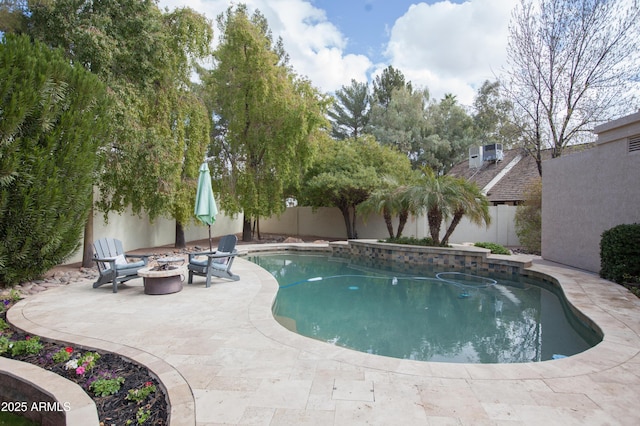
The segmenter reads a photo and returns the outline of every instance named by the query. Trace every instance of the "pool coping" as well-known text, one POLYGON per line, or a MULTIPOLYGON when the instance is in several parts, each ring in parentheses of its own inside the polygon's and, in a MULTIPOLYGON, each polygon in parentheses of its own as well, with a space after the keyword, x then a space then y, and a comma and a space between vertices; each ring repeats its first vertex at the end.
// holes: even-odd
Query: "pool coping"
MULTIPOLYGON (((634 312, 625 307, 620 307, 616 300, 622 304, 632 303, 640 309, 640 299, 618 284, 605 280, 594 274, 524 255, 511 256, 486 254, 488 250, 475 248, 470 249, 502 262, 521 263, 523 272, 527 275, 545 279, 559 287, 572 309, 595 330, 603 333, 602 341, 588 350, 564 359, 526 363, 496 364, 444 363, 408 360, 364 353, 304 337, 282 327, 273 317, 271 309, 278 287, 277 281, 268 273, 262 277, 263 283, 262 290, 250 307, 251 321, 262 333, 272 339, 302 350, 322 353, 326 357, 328 350, 332 359, 374 369, 413 375, 429 375, 438 377, 464 379, 485 377, 488 369, 493 377, 497 373, 505 379, 536 379, 566 377, 589 374, 612 368, 632 359, 640 354, 640 326, 637 319, 628 317, 634 312)), ((308 251, 309 246, 304 244, 270 244, 255 250, 251 247, 246 247, 241 254, 247 254, 274 251, 308 251)), ((350 241, 329 243, 326 250, 313 246, 314 251, 327 251, 335 245, 348 245, 350 241)), ((449 250, 463 251, 467 248, 461 245, 449 250)))

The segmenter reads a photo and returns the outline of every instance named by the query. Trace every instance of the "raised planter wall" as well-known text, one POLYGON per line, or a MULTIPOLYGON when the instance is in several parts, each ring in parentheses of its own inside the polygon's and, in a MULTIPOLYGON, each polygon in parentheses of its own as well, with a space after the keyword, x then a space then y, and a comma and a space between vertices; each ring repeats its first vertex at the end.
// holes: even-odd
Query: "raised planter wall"
POLYGON ((372 265, 387 264, 401 264, 410 268, 427 266, 442 270, 463 268, 479 274, 487 273, 526 274, 524 269, 532 265, 529 258, 521 258, 515 254, 511 256, 490 254, 490 250, 471 246, 463 246, 450 248, 440 247, 432 247, 382 243, 372 240, 351 240, 344 242, 336 242, 330 243, 333 258, 357 258, 366 264, 370 261, 372 265))
POLYGON ((84 426, 99 425, 99 420, 95 403, 80 386, 54 373, 28 363, 3 357, 0 357, 0 402, 3 402, 6 410, 46 426, 57 426, 61 425, 74 426, 84 426))

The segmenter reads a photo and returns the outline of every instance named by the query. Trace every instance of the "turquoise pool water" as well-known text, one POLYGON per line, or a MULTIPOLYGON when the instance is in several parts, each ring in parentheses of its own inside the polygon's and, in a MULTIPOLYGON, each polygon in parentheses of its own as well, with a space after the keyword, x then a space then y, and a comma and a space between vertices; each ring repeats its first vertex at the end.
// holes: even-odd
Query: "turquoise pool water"
POLYGON ((274 275, 280 286, 273 308, 274 318, 284 326, 301 335, 363 352, 399 358, 426 361, 469 363, 515 363, 548 360, 573 355, 591 347, 600 341, 599 336, 577 319, 550 285, 522 277, 504 276, 479 276, 461 271, 428 271, 406 274, 396 271, 377 270, 317 255, 285 254, 264 254, 248 258, 274 275))

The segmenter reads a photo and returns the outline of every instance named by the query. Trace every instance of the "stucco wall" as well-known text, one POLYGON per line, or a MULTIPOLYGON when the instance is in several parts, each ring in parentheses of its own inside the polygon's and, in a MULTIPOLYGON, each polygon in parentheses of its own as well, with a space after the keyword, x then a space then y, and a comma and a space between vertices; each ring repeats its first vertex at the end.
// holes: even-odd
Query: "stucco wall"
MULTIPOLYGON (((101 213, 94 216, 94 240, 106 237, 116 238, 122 241, 126 251, 145 248, 175 244, 175 221, 163 218, 156 219, 152 224, 146 216, 140 217, 134 215, 129 212, 123 214, 110 213, 106 224, 101 213)), ((242 232, 242 216, 234 218, 219 214, 211 228, 211 235, 214 237, 242 232)), ((193 221, 185 230, 185 241, 196 241, 208 238, 208 227, 198 222, 193 221)), ((64 263, 68 264, 82 261, 82 247, 64 263)))
MULTIPOLYGON (((310 207, 293 207, 287 209, 281 216, 268 219, 261 219, 260 226, 261 232, 278 234, 315 236, 327 238, 346 238, 346 230, 343 217, 338 208, 321 208, 314 212, 310 207)), ((493 242, 508 246, 520 246, 515 230, 513 220, 515 215, 516 207, 503 205, 489 207, 492 218, 492 223, 488 228, 476 225, 463 218, 450 239, 450 243, 475 242, 493 242)), ((367 218, 359 217, 357 221, 356 228, 359 238, 372 239, 387 238, 388 233, 381 215, 371 215, 367 218)), ((415 217, 411 216, 404 228, 403 235, 421 238, 429 235, 426 216, 415 217)), ((394 233, 397 228, 397 220, 394 220, 394 233)), ((446 231, 444 223, 441 237, 446 231)))
POLYGON ((640 135, 640 112, 595 128, 599 140, 593 149, 543 162, 542 229, 542 256, 546 259, 599 273, 600 265, 599 246, 602 232, 618 224, 640 223, 640 151, 628 152, 628 137, 640 135))

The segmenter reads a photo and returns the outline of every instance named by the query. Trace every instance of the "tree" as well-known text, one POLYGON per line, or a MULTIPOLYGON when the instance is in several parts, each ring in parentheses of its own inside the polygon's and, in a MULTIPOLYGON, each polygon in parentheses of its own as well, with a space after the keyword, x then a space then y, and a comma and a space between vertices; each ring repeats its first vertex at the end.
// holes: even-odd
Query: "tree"
POLYGON ((490 223, 490 217, 488 211, 488 202, 485 197, 475 185, 461 178, 457 178, 449 175, 438 175, 432 170, 424 167, 417 183, 407 188, 405 194, 413 208, 418 211, 426 211, 431 238, 436 245, 446 245, 449 237, 463 216, 467 215, 476 223, 490 223), (443 221, 452 216, 453 220, 441 242, 440 232, 443 221))
POLYGON ((532 253, 540 254, 541 250, 541 230, 542 180, 539 179, 527 188, 524 195, 525 199, 523 204, 518 206, 516 210, 516 214, 514 219, 516 232, 522 246, 532 253))
POLYGON ((431 104, 427 110, 425 135, 416 160, 417 165, 429 167, 439 174, 444 174, 463 157, 467 155, 468 149, 474 142, 473 135, 473 121, 464 109, 459 105, 455 96, 447 93, 440 102, 431 104))
POLYGON ((98 165, 100 147, 109 134, 108 128, 112 120, 108 113, 108 100, 105 88, 99 80, 79 66, 72 66, 59 50, 53 50, 39 42, 32 43, 29 37, 6 34, 0 44, 0 283, 13 284, 38 277, 52 267, 60 263, 77 249, 89 208, 93 186, 92 176, 98 165))
POLYGON ((349 138, 356 139, 361 136, 369 120, 368 112, 370 103, 367 83, 359 83, 352 78, 350 86, 342 86, 335 94, 335 101, 329 110, 328 114, 332 125, 332 136, 337 139, 342 140, 349 138))
POLYGON ((366 131, 373 135, 381 144, 390 146, 404 153, 416 165, 424 145, 425 131, 427 122, 425 116, 429 98, 427 89, 411 91, 407 86, 392 89, 392 93, 386 106, 380 103, 374 103, 371 108, 369 124, 366 131))
POLYGON ((25 12, 28 9, 26 0, 3 0, 0 3, 0 33, 18 33, 23 31, 26 23, 25 12))
POLYGON ((406 89, 410 95, 413 91, 411 82, 405 82, 405 78, 402 72, 389 65, 388 67, 383 70, 381 75, 376 76, 373 81, 373 99, 372 104, 377 104, 384 108, 388 107, 393 97, 393 92, 396 90, 406 89))
POLYGON ((476 184, 465 179, 459 179, 458 199, 453 202, 452 209, 453 213, 451 221, 442 239, 442 244, 447 245, 450 237, 464 216, 468 217, 471 222, 479 226, 485 225, 488 226, 491 222, 491 216, 489 212, 489 202, 487 198, 476 184))
POLYGON ((486 80, 478 90, 473 105, 474 112, 472 116, 474 127, 474 136, 476 143, 482 145, 500 143, 506 148, 510 147, 521 140, 518 127, 512 123, 513 111, 513 103, 501 94, 501 84, 497 81, 491 82, 486 80))
POLYGON ((401 180, 402 176, 410 173, 410 164, 405 156, 388 147, 381 146, 371 137, 367 135, 357 139, 349 139, 342 141, 338 141, 327 138, 319 145, 318 152, 311 166, 305 175, 298 200, 300 204, 316 208, 321 207, 337 207, 342 213, 345 223, 347 238, 357 238, 356 222, 358 211, 358 206, 370 197, 377 189, 384 188, 383 176, 394 176, 401 180))
POLYGON ((536 160, 541 175, 541 150, 552 148, 552 157, 559 157, 568 144, 579 142, 590 136, 594 126, 637 109, 634 93, 638 86, 637 64, 640 53, 640 6, 637 0, 621 1, 599 0, 522 0, 512 15, 508 47, 507 92, 514 105, 525 140, 525 146, 536 160))
POLYGON ((357 212, 362 215, 368 215, 372 213, 382 214, 390 238, 400 238, 410 214, 416 214, 416 211, 412 211, 412 207, 408 200, 404 195, 405 186, 400 184, 398 180, 391 176, 385 176, 382 180, 382 186, 371 193, 371 194, 365 201, 358 205, 357 212), (394 234, 393 221, 393 216, 398 216, 399 220, 397 230, 394 234))
MULTIPOLYGON (((30 35, 51 45, 61 47, 73 63, 85 67, 107 84, 114 103, 113 137, 106 152, 105 167, 94 175, 102 196, 97 205, 106 215, 111 211, 122 212, 129 205, 134 213, 146 212, 152 220, 159 216, 170 216, 176 220, 176 246, 184 245, 182 226, 193 204, 198 162, 204 157, 209 132, 205 106, 196 99, 190 87, 192 60, 208 55, 212 32, 209 22, 201 15, 187 8, 163 13, 153 0, 122 0, 101 3, 87 0, 60 0, 55 2, 33 2, 28 18, 30 35)), ((85 252, 83 262, 87 267, 91 264, 91 242, 92 225, 89 221, 85 230, 85 252)))
POLYGON ((203 76, 212 112, 215 133, 212 148, 215 158, 213 169, 215 186, 220 195, 221 206, 229 214, 244 213, 243 241, 251 241, 251 221, 282 212, 285 207, 285 188, 297 187, 301 175, 310 160, 313 149, 312 141, 316 131, 324 122, 324 105, 322 99, 309 82, 294 75, 286 65, 286 58, 280 42, 273 44, 266 19, 257 10, 249 19, 246 6, 240 5, 217 17, 221 41, 214 54, 215 68, 203 76))

